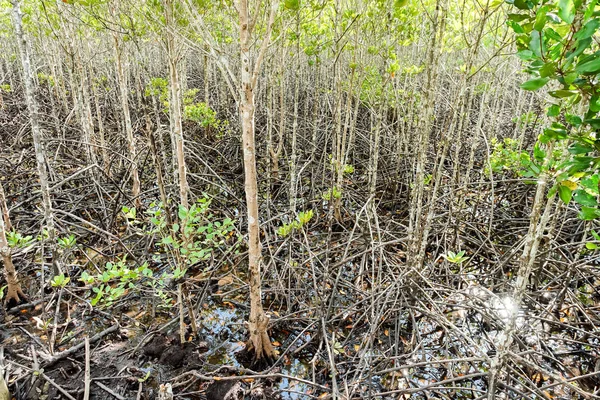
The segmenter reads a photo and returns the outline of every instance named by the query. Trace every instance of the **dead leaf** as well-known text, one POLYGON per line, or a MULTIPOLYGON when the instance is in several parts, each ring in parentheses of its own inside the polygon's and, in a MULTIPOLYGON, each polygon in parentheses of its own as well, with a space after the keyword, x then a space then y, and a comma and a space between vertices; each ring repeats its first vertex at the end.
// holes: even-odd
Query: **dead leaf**
POLYGON ((571 190, 575 190, 577 187, 577 183, 569 180, 566 180, 561 182, 561 185, 566 187, 570 189, 571 190))
POLYGON ((218 281, 218 286, 225 286, 229 285, 233 283, 233 277, 232 275, 228 275, 218 281))

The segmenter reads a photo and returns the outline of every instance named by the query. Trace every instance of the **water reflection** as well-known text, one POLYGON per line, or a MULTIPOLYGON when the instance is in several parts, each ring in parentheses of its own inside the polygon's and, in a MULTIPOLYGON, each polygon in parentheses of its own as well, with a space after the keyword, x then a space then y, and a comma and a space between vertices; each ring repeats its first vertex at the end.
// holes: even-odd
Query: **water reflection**
MULTIPOLYGON (((492 301, 492 306, 494 310, 498 316, 503 322, 507 323, 511 319, 516 317, 519 311, 519 307, 515 300, 508 296, 500 298, 495 297, 492 301)), ((517 318, 521 320, 524 318, 517 318)))

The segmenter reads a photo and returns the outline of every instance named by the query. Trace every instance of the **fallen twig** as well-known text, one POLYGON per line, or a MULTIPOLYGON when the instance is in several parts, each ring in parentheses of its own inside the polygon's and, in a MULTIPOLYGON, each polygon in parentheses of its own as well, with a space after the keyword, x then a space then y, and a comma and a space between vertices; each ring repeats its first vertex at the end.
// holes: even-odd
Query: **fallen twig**
POLYGON ((90 352, 89 339, 86 335, 84 344, 85 346, 85 366, 84 389, 84 400, 89 400, 90 392, 90 385, 91 381, 90 377, 91 373, 90 368, 90 352))
POLYGON ((120 395, 109 388, 103 384, 99 382, 95 381, 94 383, 111 395, 116 398, 120 400, 126 400, 126 398, 120 395))
MULTIPOLYGON (((46 368, 65 358, 73 355, 85 346, 85 342, 82 342, 64 351, 59 353, 58 353, 53 356, 46 358, 45 367, 46 368)), ((118 330, 119 324, 117 323, 90 338, 88 343, 95 343, 103 337, 118 330)))

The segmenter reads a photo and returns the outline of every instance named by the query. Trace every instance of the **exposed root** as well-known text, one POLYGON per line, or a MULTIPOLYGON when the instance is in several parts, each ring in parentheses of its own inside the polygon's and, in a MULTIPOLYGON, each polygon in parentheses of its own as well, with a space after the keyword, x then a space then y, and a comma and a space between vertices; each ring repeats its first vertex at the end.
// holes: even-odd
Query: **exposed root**
POLYGON ((8 284, 7 293, 5 298, 4 303, 5 308, 11 308, 22 303, 27 300, 27 296, 24 294, 18 281, 14 282, 9 281, 8 284))
POLYGON ((260 367, 267 366, 273 362, 275 357, 274 350, 267 332, 269 322, 269 318, 264 315, 256 321, 252 321, 248 322, 248 328, 250 332, 250 338, 247 344, 246 349, 253 357, 252 365, 255 367, 260 366, 260 367))

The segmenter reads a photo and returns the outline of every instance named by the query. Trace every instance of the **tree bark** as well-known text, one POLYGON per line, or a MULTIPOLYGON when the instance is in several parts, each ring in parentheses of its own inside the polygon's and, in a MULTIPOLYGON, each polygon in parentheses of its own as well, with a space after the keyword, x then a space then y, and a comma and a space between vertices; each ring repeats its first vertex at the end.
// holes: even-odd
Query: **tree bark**
POLYGON ((179 58, 176 47, 174 29, 175 29, 174 10, 174 6, 172 0, 165 0, 165 12, 167 39, 167 48, 169 64, 170 90, 170 107, 171 129, 171 138, 176 156, 177 162, 177 179, 179 183, 180 204, 189 210, 187 176, 184 152, 183 130, 182 125, 181 94, 180 80, 178 70, 179 58))
POLYGON ((285 72, 284 67, 285 63, 284 56, 284 50, 282 47, 280 64, 281 66, 280 70, 279 113, 280 118, 279 122, 278 139, 275 149, 272 144, 272 140, 269 140, 269 152, 271 156, 272 166, 272 177, 276 185, 278 185, 279 175, 279 161, 283 148, 285 131, 286 129, 286 118, 287 114, 285 98, 286 93, 285 80, 285 72))
POLYGON ((55 229, 54 218, 51 201, 45 153, 42 142, 42 135, 40 121, 39 107, 35 95, 35 83, 26 41, 22 27, 22 16, 19 0, 12 0, 13 10, 12 14, 13 22, 23 70, 23 77, 25 89, 26 101, 30 116, 31 127, 36 157, 37 166, 41 189, 45 223, 48 234, 48 240, 53 257, 53 268, 52 273, 56 275, 61 273, 56 256, 55 229))
MULTIPOLYGON (((153 161, 157 177, 157 183, 166 218, 167 223, 169 227, 172 227, 172 221, 168 204, 168 198, 164 183, 164 180, 161 167, 162 164, 160 160, 159 155, 154 137, 152 130, 152 126, 151 121, 150 114, 148 111, 146 114, 146 129, 153 158, 153 161)), ((160 134, 160 131, 157 132, 160 134)))
POLYGON ((100 105, 99 94, 96 88, 98 83, 92 80, 91 84, 92 94, 94 99, 95 111, 97 121, 98 125, 98 138, 102 160, 103 171, 110 177, 110 160, 107 149, 106 145, 104 125, 103 116, 100 105))
POLYGON ((6 196, 2 185, 0 181, 0 207, 4 221, 5 224, 4 227, 6 231, 10 231, 12 228, 12 224, 10 219, 8 207, 6 201, 6 196))
MULTIPOLYGON (((530 217, 530 223, 528 233, 525 238, 525 244, 517 274, 517 278, 513 293, 512 299, 515 305, 519 307, 527 289, 528 284, 533 271, 536 258, 539 246, 552 212, 552 207, 556 193, 553 194, 550 198, 546 198, 546 190, 549 177, 547 172, 544 172, 539 176, 535 198, 530 217)), ((495 357, 491 361, 488 378, 488 399, 492 400, 496 398, 496 393, 498 378, 506 362, 517 328, 517 321, 518 313, 515 312, 510 315, 501 335, 499 335, 500 339, 495 357)), ((552 148, 548 149, 548 154, 552 154, 552 148)))
POLYGON ((250 297, 251 308, 248 326, 250 337, 248 348, 254 355, 256 361, 273 359, 274 353, 267 331, 269 319, 265 313, 262 305, 260 265, 262 256, 259 234, 258 192, 255 147, 255 113, 254 92, 256 88, 261 63, 266 51, 275 15, 278 5, 278 1, 273 1, 269 21, 259 54, 255 62, 251 63, 250 49, 252 28, 255 22, 250 20, 248 5, 248 0, 239 0, 237 9, 239 14, 241 71, 240 106, 240 115, 242 127, 243 152, 245 172, 245 186, 248 221, 249 275, 250 297))
MULTIPOLYGON (((128 87, 127 76, 124 72, 122 58, 122 49, 117 35, 115 32, 113 35, 114 40, 115 64, 119 89, 121 105, 121 110, 123 114, 125 131, 128 147, 129 156, 131 164, 132 194, 136 207, 140 208, 141 204, 140 195, 141 187, 137 165, 137 154, 129 106, 128 93, 129 89, 128 87)), ((114 20, 118 20, 116 16, 114 20)))
POLYGON ((426 83, 423 98, 423 116, 419 121, 415 165, 416 163, 413 185, 410 196, 409 219, 408 235, 409 239, 408 257, 407 262, 414 270, 419 270, 422 265, 423 260, 420 253, 422 246, 424 227, 423 218, 425 218, 424 212, 425 170, 429 141, 435 115, 434 111, 435 103, 435 86, 437 79, 439 57, 444 36, 446 5, 446 0, 437 0, 435 11, 432 18, 432 36, 427 57, 426 68, 426 83))
POLYGON ((289 164, 290 176, 289 203, 291 218, 294 218, 296 213, 297 201, 297 185, 298 175, 297 166, 298 160, 297 145, 299 110, 300 75, 299 71, 301 66, 299 57, 300 53, 300 12, 296 11, 296 42, 295 59, 297 63, 295 68, 294 85, 294 110, 292 127, 291 150, 290 160, 289 164))
MULTIPOLYGON (((8 220, 8 209, 5 214, 4 211, 0 217, 0 252, 4 265, 5 276, 7 283, 7 294, 3 303, 6 305, 14 303, 17 304, 26 298, 21 288, 16 270, 12 261, 11 253, 11 249, 8 244, 6 237, 6 228, 8 220)), ((0 204, 6 204, 6 201, 1 183, 0 184, 0 204)))

